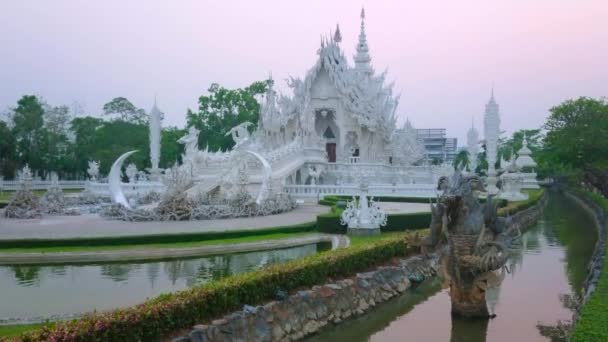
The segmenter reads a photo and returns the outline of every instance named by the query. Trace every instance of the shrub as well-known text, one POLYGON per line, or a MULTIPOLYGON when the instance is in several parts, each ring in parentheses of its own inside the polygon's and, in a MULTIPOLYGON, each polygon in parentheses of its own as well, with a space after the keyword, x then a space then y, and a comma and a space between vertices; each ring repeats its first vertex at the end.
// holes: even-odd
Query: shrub
POLYGON ((394 257, 407 255, 404 240, 400 237, 393 237, 371 244, 359 245, 326 253, 322 253, 282 264, 273 265, 258 271, 238 275, 169 295, 164 295, 137 306, 104 313, 92 313, 80 319, 57 324, 53 327, 27 333, 22 336, 23 341, 120 341, 128 340, 141 341, 156 340, 166 334, 179 329, 188 328, 197 323, 211 320, 229 312, 240 309, 244 304, 254 305, 273 298, 279 289, 288 291, 323 283, 329 278, 339 278, 349 276, 389 260, 394 257))

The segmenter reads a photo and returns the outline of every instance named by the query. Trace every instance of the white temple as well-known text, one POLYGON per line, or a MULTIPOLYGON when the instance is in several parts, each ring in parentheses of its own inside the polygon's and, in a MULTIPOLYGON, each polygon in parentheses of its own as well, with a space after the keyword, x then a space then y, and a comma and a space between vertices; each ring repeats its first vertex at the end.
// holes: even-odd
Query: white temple
MULTIPOLYGON (((235 146, 229 151, 212 151, 198 147, 199 131, 192 126, 178 142, 184 144, 183 163, 165 172, 164 183, 168 189, 179 183, 182 190, 190 198, 232 198, 247 191, 259 204, 276 194, 283 192, 297 198, 320 198, 326 195, 358 195, 360 191, 356 175, 363 171, 373 175, 366 186, 369 196, 395 196, 434 197, 438 177, 450 174, 453 170, 450 165, 431 166, 425 162, 425 149, 409 120, 398 130, 396 126, 396 111, 400 97, 393 95, 393 84, 385 83, 386 71, 377 75, 371 64, 371 57, 365 30, 365 14, 362 10, 360 30, 352 63, 346 58, 341 48, 342 34, 338 25, 333 35, 322 38, 315 62, 302 78, 291 77, 286 81, 292 95, 277 94, 272 78, 266 93, 260 98, 260 113, 257 129, 250 133, 251 122, 244 122, 225 133, 235 140, 235 146)), ((150 154, 153 170, 157 170, 160 153, 160 127, 162 114, 155 104, 150 113, 150 154)), ((145 186, 146 182, 137 182, 132 188, 145 186)))
POLYGON ((497 182, 495 164, 497 160, 497 153, 498 141, 500 133, 500 123, 499 106, 495 101, 493 88, 492 90, 491 97, 485 108, 484 123, 484 135, 486 146, 486 156, 488 164, 487 183, 487 191, 491 194, 495 194, 499 191, 496 185, 497 182))
POLYGON ((369 195, 434 197, 437 178, 452 172, 451 166, 427 166, 424 162, 425 150, 408 119, 402 129, 396 129, 396 113, 399 97, 393 95, 393 84, 385 84, 386 72, 376 74, 371 64, 371 58, 365 30, 365 14, 362 10, 360 28, 353 65, 349 63, 341 48, 342 34, 338 26, 334 34, 321 40, 317 59, 303 78, 291 78, 286 82, 293 94, 289 96, 277 93, 274 88, 274 80, 270 80, 268 89, 260 101, 260 116, 256 131, 251 134, 247 128, 253 123, 244 123, 228 131, 237 145, 230 151, 217 151, 201 150, 197 145, 199 131, 192 128, 180 141, 185 144, 184 164, 179 167, 181 173, 191 178, 192 186, 187 192, 190 197, 205 194, 224 197, 244 189, 260 200, 271 191, 284 191, 295 197, 322 197, 329 194, 356 195, 360 191, 355 175, 363 169, 375 175, 368 185, 369 195))

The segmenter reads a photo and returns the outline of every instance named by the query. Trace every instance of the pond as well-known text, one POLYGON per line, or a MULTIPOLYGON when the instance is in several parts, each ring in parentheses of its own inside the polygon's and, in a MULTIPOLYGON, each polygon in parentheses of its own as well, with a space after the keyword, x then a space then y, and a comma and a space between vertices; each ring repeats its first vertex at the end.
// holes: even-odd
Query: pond
POLYGON ((173 292, 235 274, 258 269, 267 265, 284 262, 300 258, 331 248, 329 243, 319 243, 283 249, 228 255, 151 262, 72 265, 0 266, 0 323, 36 322, 46 319, 60 319, 95 310, 105 310, 137 304, 161 294, 173 292))
POLYGON ((541 335, 538 325, 554 325, 559 321, 571 320, 573 312, 569 307, 570 299, 580 293, 597 236, 591 216, 570 199, 558 194, 551 194, 546 208, 540 220, 523 235, 521 249, 512 256, 508 264, 509 269, 496 293, 495 311, 497 316, 490 320, 471 320, 452 318, 450 311, 450 300, 447 290, 440 279, 431 280, 357 318, 327 329, 318 335, 311 337, 307 341, 395 341, 400 340, 427 341, 476 342, 524 341, 530 342, 551 340, 541 335))

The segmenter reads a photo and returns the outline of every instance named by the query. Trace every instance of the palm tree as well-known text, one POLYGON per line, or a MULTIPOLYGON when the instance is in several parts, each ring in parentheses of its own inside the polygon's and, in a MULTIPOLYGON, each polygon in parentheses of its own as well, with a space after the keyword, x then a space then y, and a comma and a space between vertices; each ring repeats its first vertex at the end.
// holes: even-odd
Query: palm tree
POLYGON ((454 168, 456 169, 465 170, 463 169, 468 169, 470 162, 469 157, 469 152, 465 149, 464 148, 459 150, 454 159, 453 164, 454 168))

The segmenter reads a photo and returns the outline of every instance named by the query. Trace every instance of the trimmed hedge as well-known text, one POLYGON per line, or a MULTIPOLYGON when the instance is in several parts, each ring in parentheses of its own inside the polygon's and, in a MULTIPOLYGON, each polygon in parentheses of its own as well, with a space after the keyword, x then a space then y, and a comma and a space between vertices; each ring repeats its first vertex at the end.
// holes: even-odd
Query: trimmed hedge
MULTIPOLYGON (((387 225, 381 228, 381 232, 392 232, 421 229, 428 228, 432 218, 430 212, 425 212, 421 213, 413 213, 389 214, 387 218, 387 225)), ((340 217, 341 211, 335 209, 335 205, 337 201, 349 199, 347 196, 328 196, 318 203, 332 206, 332 213, 322 214, 317 216, 317 229, 321 232, 335 234, 347 234, 347 227, 340 224, 340 217)), ((529 200, 518 202, 514 202, 510 204, 505 200, 500 200, 499 205, 499 215, 504 216, 511 215, 537 204, 544 192, 541 188, 540 190, 533 190, 529 191, 529 200)), ((378 197, 378 198, 396 202, 408 202, 411 198, 404 197, 400 198, 384 197, 378 197)), ((417 200, 425 200, 416 203, 428 203, 429 199, 419 198, 417 200)), ((485 200, 480 200, 480 202, 485 202, 485 200)))
MULTIPOLYGON (((569 341, 574 342, 585 342, 608 341, 608 261, 608 248, 604 259, 601 274, 595 290, 582 308, 575 324, 569 341)), ((608 199, 596 194, 586 192, 582 195, 586 195, 603 208, 604 212, 608 214, 608 199)))
MULTIPOLYGON (((394 232, 427 228, 430 223, 431 217, 430 211, 423 213, 389 214, 387 218, 387 225, 381 228, 381 232, 394 232)), ((324 233, 339 234, 347 234, 347 227, 340 224, 340 213, 329 213, 327 214, 322 214, 317 216, 317 230, 324 233)))
POLYGON ((529 196, 527 200, 523 201, 513 202, 507 204, 503 206, 498 209, 498 214, 501 216, 507 216, 512 215, 518 212, 529 208, 535 205, 540 201, 544 194, 544 189, 543 188, 535 190, 526 190, 529 196))
POLYGON ((212 232, 188 233, 170 234, 156 234, 150 235, 83 238, 59 239, 30 239, 0 240, 0 249, 5 248, 27 248, 50 247, 91 246, 114 246, 144 244, 175 243, 180 242, 204 241, 266 235, 270 234, 310 232, 316 229, 316 222, 307 223, 289 226, 275 227, 260 229, 243 230, 212 232))
POLYGON ((338 278, 350 276, 387 261, 394 257, 405 256, 408 251, 402 237, 392 237, 372 244, 352 246, 350 248, 314 255, 282 264, 273 265, 258 271, 238 275, 176 293, 162 296, 137 306, 104 313, 92 313, 80 319, 58 324, 51 328, 45 328, 22 335, 22 341, 141 341, 156 340, 167 334, 180 329, 188 328, 197 323, 208 321, 230 312, 240 309, 245 304, 255 305, 274 298, 279 289, 288 291, 323 283, 329 278, 338 278))

